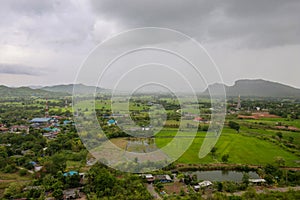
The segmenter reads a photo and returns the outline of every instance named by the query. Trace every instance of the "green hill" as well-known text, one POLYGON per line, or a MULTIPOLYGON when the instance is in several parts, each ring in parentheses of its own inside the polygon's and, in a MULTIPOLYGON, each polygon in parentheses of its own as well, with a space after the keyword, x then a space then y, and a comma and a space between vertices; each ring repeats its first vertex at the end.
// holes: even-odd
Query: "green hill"
POLYGON ((0 96, 3 97, 29 97, 33 96, 42 97, 57 97, 64 96, 64 94, 62 93, 55 92, 51 92, 39 89, 32 89, 28 87, 23 87, 13 88, 1 85, 0 86, 0 96))
MULTIPOLYGON (((72 85, 74 84, 69 84, 67 85, 62 85, 48 86, 40 88, 40 89, 52 92, 59 92, 71 94, 73 93, 73 89, 74 85, 76 87, 76 91, 80 94, 93 94, 95 90, 95 87, 93 86, 87 86, 82 84, 78 84, 72 85)), ((97 92, 105 92, 109 90, 97 87, 97 92)))

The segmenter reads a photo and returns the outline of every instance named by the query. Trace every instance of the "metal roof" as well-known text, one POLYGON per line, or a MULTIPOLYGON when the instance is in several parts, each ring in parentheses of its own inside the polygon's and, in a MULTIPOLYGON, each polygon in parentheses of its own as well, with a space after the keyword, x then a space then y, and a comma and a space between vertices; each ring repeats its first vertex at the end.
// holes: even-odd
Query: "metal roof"
POLYGON ((30 122, 35 123, 43 123, 47 122, 51 120, 51 118, 35 118, 30 121, 30 122))

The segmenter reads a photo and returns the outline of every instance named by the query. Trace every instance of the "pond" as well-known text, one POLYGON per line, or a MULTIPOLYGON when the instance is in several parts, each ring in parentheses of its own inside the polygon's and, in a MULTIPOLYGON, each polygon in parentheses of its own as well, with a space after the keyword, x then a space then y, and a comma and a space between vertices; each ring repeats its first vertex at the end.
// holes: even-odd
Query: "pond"
MULTIPOLYGON (((230 171, 215 170, 211 171, 200 171, 188 172, 185 174, 193 175, 197 175, 197 178, 200 182, 200 180, 219 181, 231 181, 240 182, 242 181, 243 173, 244 172, 230 171)), ((259 177, 257 173, 255 172, 248 172, 249 175, 251 179, 258 179, 259 177)))

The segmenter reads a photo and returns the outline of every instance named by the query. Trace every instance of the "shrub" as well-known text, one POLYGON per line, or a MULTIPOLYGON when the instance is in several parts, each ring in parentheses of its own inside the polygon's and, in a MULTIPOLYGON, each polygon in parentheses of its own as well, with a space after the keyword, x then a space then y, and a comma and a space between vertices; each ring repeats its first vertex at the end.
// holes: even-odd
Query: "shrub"
POLYGON ((25 169, 20 169, 19 171, 19 175, 22 176, 23 176, 27 175, 28 171, 25 169))

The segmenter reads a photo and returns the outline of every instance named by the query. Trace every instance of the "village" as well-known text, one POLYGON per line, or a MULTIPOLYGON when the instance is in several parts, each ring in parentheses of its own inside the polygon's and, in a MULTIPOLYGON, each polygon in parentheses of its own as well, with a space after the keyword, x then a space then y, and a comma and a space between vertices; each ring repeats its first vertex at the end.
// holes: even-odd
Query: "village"
MULTIPOLYGON (((100 124, 109 138, 120 147, 135 152, 153 151, 153 149, 163 147, 174 135, 179 127, 181 117, 184 124, 184 130, 191 128, 196 128, 198 136, 194 140, 195 146, 191 146, 189 150, 174 164, 152 173, 133 175, 121 175, 117 172, 104 166, 96 161, 94 157, 86 151, 76 132, 76 125, 70 113, 72 107, 64 100, 51 99, 39 100, 39 110, 35 116, 24 120, 24 116, 17 120, 13 119, 4 121, 1 116, 0 133, 1 150, 9 153, 2 158, 7 164, 2 166, 3 178, 10 182, 11 180, 6 178, 10 173, 15 174, 19 179, 31 183, 27 184, 20 182, 13 186, 19 188, 19 197, 24 192, 30 196, 43 196, 47 199, 88 199, 92 195, 96 195, 96 187, 92 192, 87 189, 90 184, 95 184, 94 179, 97 175, 90 172, 97 169, 101 171, 108 176, 115 175, 111 184, 123 181, 124 176, 130 179, 137 176, 139 181, 143 186, 140 191, 146 192, 154 199, 191 196, 199 198, 211 198, 217 193, 226 193, 234 195, 241 191, 247 192, 246 188, 254 188, 258 191, 266 189, 276 189, 275 184, 282 187, 297 185, 297 178, 299 174, 297 151, 292 150, 299 148, 298 143, 299 126, 297 119, 287 118, 274 114, 273 105, 266 107, 259 102, 260 108, 254 105, 252 101, 241 101, 240 97, 229 102, 226 126, 221 141, 229 137, 231 141, 237 140, 237 144, 253 131, 259 132, 263 129, 270 131, 270 135, 264 133, 263 145, 273 145, 262 159, 248 163, 241 160, 237 161, 236 153, 245 154, 245 152, 234 152, 225 149, 226 154, 223 154, 222 146, 223 142, 216 146, 204 160, 200 160, 196 154, 197 145, 202 139, 210 124, 210 114, 212 110, 210 104, 205 101, 201 104, 201 115, 192 112, 183 112, 173 100, 165 100, 152 101, 146 98, 143 103, 139 98, 131 102, 131 115, 141 127, 128 130, 146 135, 156 130, 148 121, 147 113, 150 107, 156 104, 162 104, 167 108, 167 121, 163 126, 163 130, 148 139, 152 141, 138 143, 119 129, 119 123, 124 122, 129 115, 120 113, 111 113, 108 106, 110 101, 98 101, 96 111, 100 124), (282 151, 286 156, 275 156, 282 151), (141 145, 148 147, 141 150, 141 145), (35 184, 29 180, 36 180, 35 184), (266 156, 269 158, 265 164, 266 156), (284 173, 285 169, 291 170, 284 173), (18 138, 19 142, 13 142, 18 138), (148 144, 155 145, 153 148, 148 144), (282 131, 280 135, 277 131, 282 131)), ((256 134, 250 137, 257 145, 261 145, 261 135, 256 134)), ((2 193, 7 196, 13 195, 8 188, 2 193)), ((7 114, 12 108, 6 107, 7 114)))

